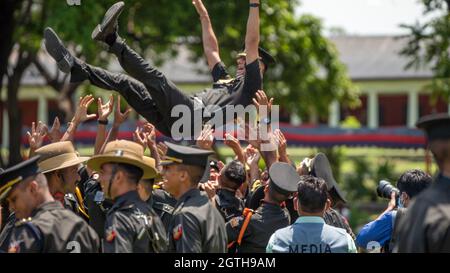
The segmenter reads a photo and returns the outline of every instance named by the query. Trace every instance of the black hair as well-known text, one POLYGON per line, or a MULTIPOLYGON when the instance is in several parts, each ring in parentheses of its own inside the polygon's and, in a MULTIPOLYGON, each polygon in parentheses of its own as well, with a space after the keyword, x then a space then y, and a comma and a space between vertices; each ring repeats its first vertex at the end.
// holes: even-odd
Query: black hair
POLYGON ((192 186, 193 185, 198 185, 198 184, 202 178, 205 172, 205 167, 198 166, 194 165, 191 165, 177 164, 177 167, 179 171, 186 171, 191 179, 192 186))
POLYGON ((300 177, 300 181, 298 184, 298 200, 299 206, 304 212, 313 213, 317 213, 323 211, 328 197, 328 193, 327 186, 325 182, 322 178, 319 178, 308 175, 304 175, 300 177))
POLYGON ((268 192, 270 199, 278 203, 280 203, 285 201, 289 198, 290 194, 288 195, 278 192, 273 185, 273 183, 271 180, 268 185, 268 192))
POLYGON ((127 173, 128 179, 136 183, 137 184, 142 177, 143 175, 143 170, 140 168, 136 166, 130 164, 124 163, 116 163, 119 171, 120 170, 121 170, 127 173))
POLYGON ((405 172, 400 177, 397 182, 397 186, 400 192, 406 192, 410 198, 414 197, 429 186, 432 182, 432 177, 421 170, 417 169, 413 169, 405 172))
POLYGON ((224 167, 223 174, 227 180, 231 182, 236 185, 236 188, 240 187, 246 180, 246 172, 244 164, 237 160, 234 160, 230 162, 224 167))

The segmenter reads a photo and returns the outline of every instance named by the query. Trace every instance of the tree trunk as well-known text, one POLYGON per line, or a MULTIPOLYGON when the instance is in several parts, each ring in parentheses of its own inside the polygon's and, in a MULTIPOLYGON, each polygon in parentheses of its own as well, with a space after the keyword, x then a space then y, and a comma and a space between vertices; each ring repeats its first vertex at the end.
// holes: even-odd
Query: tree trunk
POLYGON ((74 101, 72 99, 73 94, 75 93, 77 89, 81 84, 82 83, 65 83, 60 91, 58 98, 58 108, 63 111, 65 116, 64 117, 67 123, 73 116, 75 112, 75 108, 76 108, 74 101))
MULTIPOLYGON (((0 3, 0 31, 1 35, 0 42, 0 98, 2 92, 3 82, 3 78, 7 71, 8 63, 8 59, 10 55, 14 42, 13 41, 13 36, 15 28, 15 24, 14 15, 15 11, 21 6, 22 2, 21 0, 2 0, 0 3)), ((1 153, 0 154, 0 167, 7 167, 3 160, 1 153)), ((2 105, 8 105, 6 103, 2 105)))
POLYGON ((40 73, 45 79, 48 85, 52 87, 58 94, 57 103, 58 101, 58 109, 64 113, 64 118, 60 117, 60 120, 64 120, 68 121, 74 114, 75 110, 75 105, 72 99, 73 94, 75 93, 77 89, 82 83, 67 83, 67 77, 60 78, 58 73, 52 77, 47 68, 36 58, 33 62, 36 67, 40 73))
POLYGON ((18 95, 20 84, 23 74, 25 70, 31 63, 33 56, 27 52, 19 51, 16 67, 13 70, 11 75, 8 76, 7 95, 8 93, 8 102, 7 106, 8 110, 9 130, 9 155, 8 166, 12 166, 22 161, 21 150, 20 152, 21 144, 21 131, 22 127, 21 116, 18 105, 18 95))
MULTIPOLYGON (((21 5, 22 0, 0 0, 0 31, 1 35, 0 50, 0 87, 4 86, 3 85, 3 77, 6 73, 7 68, 8 64, 8 59, 10 55, 11 50, 13 46, 13 35, 15 27, 14 14, 16 9, 18 9, 21 5)), ((0 96, 1 94, 1 87, 0 89, 0 96)))
POLYGON ((19 88, 19 84, 14 78, 12 81, 8 79, 7 95, 8 93, 8 102, 7 106, 8 110, 9 128, 9 156, 8 165, 11 166, 16 164, 22 161, 22 157, 20 152, 21 136, 21 114, 18 108, 18 98, 17 93, 19 88))

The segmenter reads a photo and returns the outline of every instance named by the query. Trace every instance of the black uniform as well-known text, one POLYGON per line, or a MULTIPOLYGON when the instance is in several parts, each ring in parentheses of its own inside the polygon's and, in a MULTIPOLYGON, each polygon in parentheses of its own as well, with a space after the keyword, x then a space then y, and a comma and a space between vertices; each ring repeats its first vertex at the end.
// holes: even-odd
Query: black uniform
POLYGON ((225 189, 218 189, 214 200, 216 208, 218 209, 222 216, 225 221, 226 222, 230 220, 234 217, 241 216, 244 209, 244 201, 236 197, 235 192, 225 189))
POLYGON ((105 253, 129 253, 134 252, 145 253, 149 253, 165 251, 167 248, 166 232, 160 219, 150 206, 141 200, 136 191, 131 191, 117 197, 111 209, 107 212, 105 228, 105 239, 103 247, 105 253))
MULTIPOLYGON (((237 252, 248 253, 265 253, 266 247, 272 234, 277 230, 288 226, 290 222, 289 212, 284 208, 277 204, 273 204, 262 201, 261 205, 251 217, 250 221, 246 229, 240 246, 238 247, 237 252)), ((226 223, 226 227, 228 238, 228 243, 236 242, 244 222, 245 218, 244 216, 238 216, 226 223)))
POLYGON ((15 213, 11 213, 4 221, 5 224, 0 234, 0 252, 7 252, 11 235, 16 221, 15 213))
POLYGON ((170 251, 181 253, 225 253, 227 248, 226 244, 227 240, 225 227, 225 223, 219 212, 212 205, 209 201, 208 197, 197 189, 191 189, 182 196, 175 207, 172 220, 169 231, 170 245, 170 251))
POLYGON ((68 193, 64 195, 63 204, 65 208, 70 210, 83 219, 87 222, 89 222, 89 217, 86 211, 83 206, 84 206, 82 203, 81 205, 73 193, 68 193))
MULTIPOLYGON (((226 224, 229 248, 235 247, 236 252, 259 253, 265 253, 267 245, 272 234, 277 230, 285 227, 290 224, 290 218, 289 211, 278 203, 267 202, 270 198, 270 193, 261 201, 260 205, 254 213, 246 208, 243 215, 238 217, 233 218, 226 224), (244 231, 243 236, 239 237, 242 230, 244 231), (249 218, 248 225, 246 223, 246 218, 249 218)), ((273 191, 287 199, 290 195, 296 191, 300 178, 295 169, 289 164, 280 162, 276 162, 269 168, 269 193, 273 191)), ((253 196, 255 201, 262 198, 253 196)))
MULTIPOLYGON (((212 76, 215 83, 213 88, 205 90, 193 96, 189 96, 184 93, 163 74, 151 65, 123 42, 118 40, 110 49, 117 57, 122 67, 131 77, 124 74, 112 73, 100 68, 89 65, 77 60, 72 70, 71 82, 79 82, 87 79, 94 85, 104 89, 118 91, 127 101, 133 109, 154 125, 162 133, 170 137, 172 124, 179 118, 171 117, 172 108, 177 105, 187 106, 190 110, 201 109, 209 105, 217 105, 224 112, 226 105, 241 105, 246 106, 251 104, 255 93, 262 88, 262 81, 258 60, 246 66, 246 75, 235 79, 231 79, 223 63, 217 63, 212 70, 212 76)), ((192 114, 192 122, 194 117, 192 114)))
POLYGON ((336 227, 341 228, 346 230, 347 232, 352 238, 354 240, 356 239, 355 235, 352 230, 347 221, 339 212, 331 208, 325 212, 323 217, 326 224, 336 227))
POLYGON ((89 224, 98 234, 100 239, 104 239, 105 237, 104 229, 106 220, 106 215, 107 211, 111 208, 113 204, 112 200, 106 199, 104 197, 100 183, 98 181, 98 174, 93 174, 86 182, 79 186, 82 190, 84 197, 84 205, 87 209, 89 216, 89 224))
POLYGON ((31 217, 17 221, 10 240, 8 252, 47 253, 59 252, 68 253, 90 253, 99 251, 99 240, 97 235, 93 229, 89 227, 87 223, 72 212, 62 207, 58 201, 45 203, 33 211, 31 217))
POLYGON ((433 183, 425 190, 420 193, 412 202, 404 216, 399 220, 399 225, 396 234, 397 243, 394 247, 394 252, 405 252, 409 253, 426 252, 435 252, 450 253, 450 177, 444 176, 444 172, 449 170, 444 161, 449 159, 448 151, 444 145, 438 147, 445 150, 439 150, 433 145, 437 142, 448 143, 450 140, 450 115, 443 113, 425 116, 421 118, 415 126, 425 131, 426 138, 431 150, 435 155, 440 171, 439 175, 435 178, 433 183))
POLYGON ((168 229, 169 231, 169 227, 172 217, 173 210, 177 202, 176 199, 169 195, 166 191, 159 189, 154 189, 151 196, 147 201, 147 205, 148 203, 158 215, 161 219, 161 220, 167 232, 168 229))

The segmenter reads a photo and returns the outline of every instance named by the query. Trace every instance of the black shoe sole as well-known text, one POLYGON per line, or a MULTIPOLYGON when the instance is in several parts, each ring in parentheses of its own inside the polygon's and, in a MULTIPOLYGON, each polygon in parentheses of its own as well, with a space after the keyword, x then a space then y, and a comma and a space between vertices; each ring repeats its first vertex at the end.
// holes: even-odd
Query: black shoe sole
POLYGON ((92 40, 103 41, 104 43, 106 36, 107 36, 115 31, 115 22, 120 15, 124 8, 125 3, 121 1, 111 6, 105 14, 104 18, 101 24, 97 25, 93 31, 91 35, 92 40))
POLYGON ((47 27, 44 31, 44 44, 47 51, 57 63, 58 67, 61 71, 66 73, 70 73, 71 69, 73 66, 74 58, 66 48, 55 32, 51 28, 47 27))

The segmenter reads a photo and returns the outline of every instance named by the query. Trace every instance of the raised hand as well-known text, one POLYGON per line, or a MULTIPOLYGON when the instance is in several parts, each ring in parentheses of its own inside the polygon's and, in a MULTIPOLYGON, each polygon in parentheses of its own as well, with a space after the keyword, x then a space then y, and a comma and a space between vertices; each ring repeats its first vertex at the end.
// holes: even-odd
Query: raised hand
POLYGON ((133 133, 133 137, 134 141, 144 147, 144 152, 147 146, 147 134, 144 132, 143 132, 138 126, 135 131, 133 133))
POLYGON ((131 112, 131 108, 127 108, 123 114, 120 110, 120 96, 118 96, 114 115, 114 125, 116 126, 120 126, 128 117, 131 112))
POLYGON ((210 200, 214 200, 213 199, 216 194, 216 190, 218 189, 218 185, 219 186, 217 181, 209 181, 205 183, 203 183, 203 188, 204 190, 207 194, 210 200))
POLYGON ((94 101, 94 99, 92 95, 87 95, 85 96, 80 98, 78 106, 74 116, 72 120, 72 122, 78 125, 87 120, 92 119, 96 117, 96 114, 92 114, 88 115, 87 113, 89 105, 94 101))
POLYGON ((262 109, 262 107, 267 107, 267 111, 266 112, 267 114, 271 112, 272 104, 273 106, 273 100, 275 99, 271 98, 270 101, 267 96, 263 90, 258 90, 255 95, 256 98, 253 98, 253 102, 256 107, 257 107, 258 113, 260 113, 260 109, 262 109))
POLYGON ((37 128, 35 122, 32 122, 31 133, 28 130, 27 134, 28 140, 30 146, 30 150, 33 151, 41 147, 44 139, 47 134, 48 130, 47 126, 40 121, 39 120, 37 128))
POLYGON ((167 144, 166 146, 163 142, 161 142, 157 144, 158 152, 160 157, 163 158, 166 154, 168 150, 167 144))
POLYGON ((52 143, 59 142, 63 136, 63 134, 60 130, 61 127, 60 122, 58 117, 55 117, 52 127, 48 133, 47 135, 52 143))
POLYGON ((197 146, 201 148, 202 149, 211 149, 213 144, 214 139, 212 126, 210 124, 206 124, 201 132, 200 136, 197 138, 196 142, 197 146))
POLYGON ((241 149, 241 146, 239 140, 235 138, 235 137, 228 133, 226 133, 225 136, 224 144, 233 149, 233 150, 240 149, 241 149))
POLYGON ((245 149, 246 162, 250 167, 254 167, 258 168, 258 163, 260 159, 260 154, 257 149, 256 149, 251 146, 250 146, 245 149))
POLYGON ((197 13, 201 16, 208 16, 208 13, 206 9, 201 0, 192 0, 192 3, 196 9, 197 13))
POLYGON ((102 103, 102 98, 98 98, 97 104, 98 120, 105 121, 107 120, 109 115, 112 113, 114 104, 114 97, 115 96, 111 95, 107 103, 105 104, 102 103))
POLYGON ((144 124, 143 128, 143 132, 147 134, 147 145, 156 146, 156 131, 154 125, 148 122, 144 124))
POLYGON ((278 146, 278 151, 280 154, 281 155, 286 155, 287 153, 287 142, 283 134, 280 129, 276 129, 274 132, 274 136, 277 144, 278 146))

